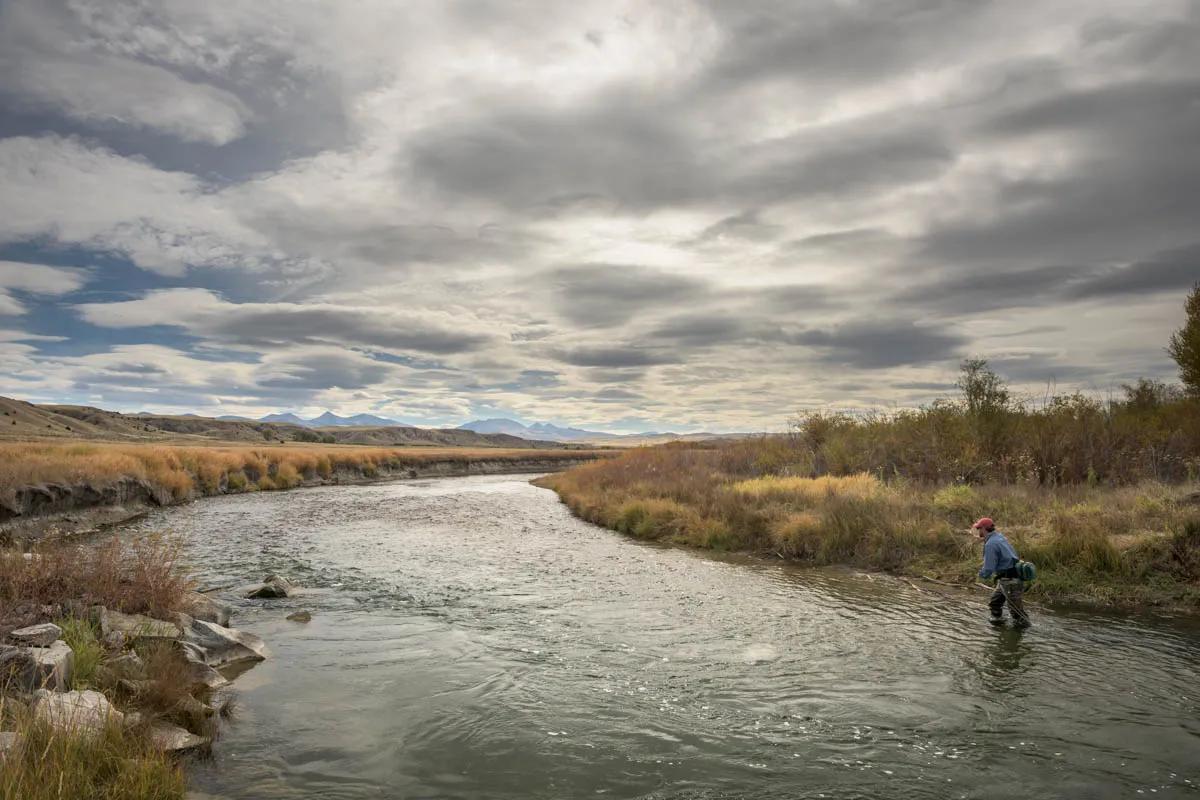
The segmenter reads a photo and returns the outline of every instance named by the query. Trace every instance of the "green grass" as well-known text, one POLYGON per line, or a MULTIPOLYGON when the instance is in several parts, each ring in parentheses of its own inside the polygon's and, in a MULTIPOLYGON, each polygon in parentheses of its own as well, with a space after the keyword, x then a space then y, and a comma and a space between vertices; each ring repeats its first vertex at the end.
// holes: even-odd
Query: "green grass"
POLYGON ((72 688, 78 690, 93 688, 96 669, 101 662, 104 652, 92 622, 75 618, 65 618, 55 622, 63 631, 63 639, 73 652, 72 688))

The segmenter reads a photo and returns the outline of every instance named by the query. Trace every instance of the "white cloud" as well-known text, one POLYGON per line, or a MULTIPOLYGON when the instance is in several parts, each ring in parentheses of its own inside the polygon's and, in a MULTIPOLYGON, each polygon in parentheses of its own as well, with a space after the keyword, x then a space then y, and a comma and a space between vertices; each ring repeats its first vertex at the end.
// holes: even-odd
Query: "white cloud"
POLYGON ((19 315, 25 313, 25 306, 11 294, 12 290, 26 292, 31 294, 55 296, 69 293, 78 289, 85 283, 87 276, 83 270, 53 267, 39 264, 8 261, 0 261, 0 315, 19 315))
POLYGON ((41 264, 0 260, 0 288, 21 290, 36 294, 49 295, 61 295, 70 293, 82 287, 88 278, 86 272, 78 269, 55 267, 41 264))

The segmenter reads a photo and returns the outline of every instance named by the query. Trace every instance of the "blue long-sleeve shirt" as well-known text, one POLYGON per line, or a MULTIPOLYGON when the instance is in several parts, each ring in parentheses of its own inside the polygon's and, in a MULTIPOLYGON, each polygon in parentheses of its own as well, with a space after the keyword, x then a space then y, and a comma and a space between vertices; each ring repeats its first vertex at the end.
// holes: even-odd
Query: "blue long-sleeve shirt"
POLYGON ((1016 566, 1019 558, 1015 550, 1003 534, 998 531, 989 534, 985 540, 983 565, 979 573, 980 577, 987 578, 1016 566))

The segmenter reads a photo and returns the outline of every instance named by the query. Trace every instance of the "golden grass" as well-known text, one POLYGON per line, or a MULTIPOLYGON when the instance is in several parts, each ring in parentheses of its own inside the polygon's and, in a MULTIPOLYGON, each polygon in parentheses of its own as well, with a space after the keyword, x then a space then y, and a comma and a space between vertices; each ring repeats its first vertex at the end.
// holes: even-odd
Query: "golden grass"
POLYGON ((753 441, 700 449, 665 447, 630 450, 615 459, 600 461, 544 477, 538 484, 553 489, 580 518, 638 537, 714 549, 752 551, 815 564, 844 564, 974 583, 982 549, 967 527, 979 516, 993 516, 1024 558, 1037 562, 1040 575, 1033 592, 1049 600, 1171 605, 1200 612, 1200 507, 1191 496, 1196 487, 1149 482, 1116 488, 1082 485, 1047 487, 1033 485, 929 486, 898 480, 886 483, 867 473, 812 478, 766 472, 774 466, 773 442, 765 441, 760 455, 753 441))
POLYGON ((731 488, 736 493, 760 500, 770 500, 808 504, 817 504, 835 497, 850 497, 862 499, 878 496, 883 490, 883 485, 875 476, 865 473, 846 476, 798 477, 794 476, 766 476, 739 481, 732 484, 731 488))
POLYGON ((267 447, 227 446, 181 446, 105 443, 20 443, 0 443, 0 501, 13 499, 20 489, 50 484, 103 488, 124 481, 137 481, 153 489, 163 502, 181 501, 190 497, 245 491, 293 488, 306 482, 317 482, 338 476, 365 478, 402 473, 406 469, 437 463, 465 465, 478 462, 567 461, 607 454, 601 452, 574 450, 429 447, 411 448, 380 448, 328 445, 310 445, 267 447))

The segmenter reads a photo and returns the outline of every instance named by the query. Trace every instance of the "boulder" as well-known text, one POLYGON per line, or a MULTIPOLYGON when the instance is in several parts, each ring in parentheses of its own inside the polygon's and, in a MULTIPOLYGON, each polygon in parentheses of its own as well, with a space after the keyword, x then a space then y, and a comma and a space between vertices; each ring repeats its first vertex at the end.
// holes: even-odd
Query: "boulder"
POLYGON ((180 628, 176 624, 139 614, 126 614, 98 606, 97 615, 103 639, 107 642, 112 634, 119 633, 123 636, 122 641, 149 640, 173 640, 180 636, 180 628))
POLYGON ((95 691, 73 691, 62 693, 40 690, 36 693, 33 705, 33 712, 36 718, 46 722, 56 729, 89 732, 100 731, 109 721, 121 723, 124 715, 113 707, 102 693, 95 691))
POLYGON ((191 617, 228 627, 232 609, 229 605, 207 595, 197 592, 186 592, 183 601, 183 610, 191 617))
POLYGON ((38 666, 33 655, 29 649, 5 645, 0 645, 0 686, 11 686, 22 691, 32 691, 39 687, 38 674, 38 666))
POLYGON ((301 610, 303 611, 296 612, 287 616, 286 619, 292 621, 306 623, 311 621, 312 617, 311 613, 306 610, 301 610))
POLYGON ((205 651, 198 646, 185 641, 179 641, 178 645, 188 667, 194 685, 206 687, 210 690, 220 688, 226 685, 230 682, 214 668, 207 663, 205 651))
POLYGON ((183 629, 182 642, 198 647, 203 653, 205 663, 212 668, 249 661, 262 661, 267 657, 266 647, 262 639, 255 635, 217 625, 213 623, 189 618, 186 614, 179 614, 183 629))
POLYGON ((207 744, 208 740, 191 733, 183 728, 163 722, 156 722, 151 725, 148 732, 150 740, 160 750, 168 752, 180 752, 193 749, 207 744))
POLYGON ((15 752, 19 742, 19 734, 15 732, 0 732, 0 763, 4 760, 8 753, 15 752))
POLYGON ((29 649, 36 665, 37 688, 43 688, 64 693, 70 689, 74 663, 74 652, 64 641, 59 640, 46 647, 35 647, 29 649))
POLYGON ((270 575, 263 579, 262 584, 245 588, 243 596, 252 599, 273 598, 284 598, 290 596, 295 588, 285 577, 274 575, 270 575))
POLYGON ((11 631, 9 635, 11 639, 25 646, 38 647, 46 647, 62 637, 62 628, 52 623, 43 623, 11 631))
POLYGON ((213 707, 197 699, 191 695, 184 695, 176 704, 175 708, 179 711, 194 717, 211 717, 217 712, 213 707))

